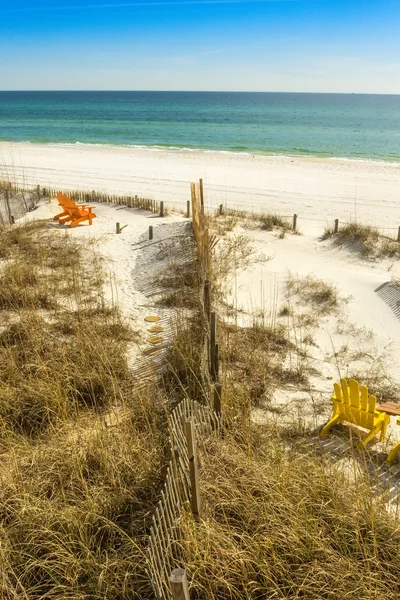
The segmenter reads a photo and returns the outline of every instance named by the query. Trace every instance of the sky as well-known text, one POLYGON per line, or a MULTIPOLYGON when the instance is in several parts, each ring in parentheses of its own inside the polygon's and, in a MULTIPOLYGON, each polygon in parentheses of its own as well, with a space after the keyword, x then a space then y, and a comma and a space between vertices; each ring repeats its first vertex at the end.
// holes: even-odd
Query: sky
POLYGON ((183 90, 387 93, 400 94, 400 0, 142 0, 137 2, 104 0, 0 0, 0 90, 183 90))

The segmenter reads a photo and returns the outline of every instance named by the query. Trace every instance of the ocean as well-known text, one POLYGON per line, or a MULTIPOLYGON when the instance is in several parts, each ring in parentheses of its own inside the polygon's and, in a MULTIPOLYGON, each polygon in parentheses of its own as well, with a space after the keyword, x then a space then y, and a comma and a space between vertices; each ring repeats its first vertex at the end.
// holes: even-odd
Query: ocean
POLYGON ((0 92, 0 141, 58 144, 104 144, 162 148, 176 151, 200 149, 206 151, 296 156, 311 156, 400 162, 400 95, 382 95, 283 93, 183 92, 0 92))

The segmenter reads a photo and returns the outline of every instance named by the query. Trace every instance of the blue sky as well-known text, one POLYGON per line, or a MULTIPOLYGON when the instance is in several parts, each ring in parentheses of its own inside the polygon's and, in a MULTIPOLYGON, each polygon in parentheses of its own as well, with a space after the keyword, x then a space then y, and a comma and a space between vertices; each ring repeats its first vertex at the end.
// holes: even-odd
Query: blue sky
POLYGON ((0 89, 7 90, 25 89, 206 90, 400 93, 400 0, 144 0, 136 2, 84 0, 0 0, 0 89))

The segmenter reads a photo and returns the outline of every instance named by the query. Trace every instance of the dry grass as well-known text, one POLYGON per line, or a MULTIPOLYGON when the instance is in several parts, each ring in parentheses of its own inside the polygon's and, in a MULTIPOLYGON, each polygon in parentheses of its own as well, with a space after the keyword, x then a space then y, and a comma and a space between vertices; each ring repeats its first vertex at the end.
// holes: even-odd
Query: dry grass
POLYGON ((220 286, 214 286, 214 302, 223 302, 227 290, 230 286, 232 282, 232 275, 240 269, 244 269, 254 262, 257 262, 258 258, 254 254, 254 247, 249 237, 242 233, 240 234, 233 234, 219 240, 213 251, 211 265, 213 280, 218 281, 220 286))
POLYGON ((268 405, 276 388, 290 384, 304 385, 307 380, 307 375, 304 362, 290 338, 289 328, 281 324, 272 326, 256 323, 249 327, 239 327, 235 325, 220 323, 221 362, 225 372, 228 386, 237 389, 238 385, 243 387, 243 392, 252 406, 268 405))
POLYGON ((329 314, 338 309, 340 300, 336 287, 329 283, 319 279, 311 275, 301 278, 296 278, 289 274, 287 282, 287 290, 288 298, 295 299, 301 303, 312 307, 313 312, 319 314, 317 316, 329 314))
POLYGON ((127 345, 135 338, 115 307, 108 307, 103 300, 101 264, 93 248, 78 243, 41 223, 0 231, 1 266, 0 341, 0 427, 1 431, 0 502, 0 597, 6 599, 111 599, 150 598, 152 593, 146 570, 144 551, 151 512, 156 503, 168 454, 166 443, 166 418, 159 391, 152 382, 138 392, 126 361, 127 345), (107 415, 116 414, 114 428, 106 427, 107 415))
POLYGON ((226 434, 224 440, 209 440, 201 456, 201 478, 204 503, 203 519, 196 526, 189 516, 183 517, 185 562, 192 579, 191 598, 199 600, 260 600, 265 598, 317 600, 335 598, 394 600, 400 592, 400 531, 398 521, 387 514, 381 501, 372 495, 367 477, 357 476, 356 481, 351 481, 331 462, 312 455, 290 451, 276 428, 263 425, 262 429, 252 426, 242 430, 242 436, 226 434))
POLYGON ((272 213, 259 213, 236 209, 231 209, 224 207, 222 215, 217 211, 213 216, 208 219, 209 224, 215 233, 220 236, 232 231, 239 225, 247 229, 260 229, 268 231, 280 230, 280 234, 283 238, 286 232, 292 229, 288 219, 284 218, 272 213))
POLYGON ((355 248, 364 255, 375 257, 395 257, 400 255, 400 244, 395 240, 379 232, 377 228, 360 224, 355 222, 352 222, 340 228, 336 234, 329 228, 326 229, 321 239, 333 238, 336 245, 346 245, 355 248))
POLYGON ((290 228, 287 221, 276 215, 272 214, 264 214, 260 216, 259 220, 261 224, 261 229, 269 231, 276 229, 281 229, 281 232, 289 230, 290 228))

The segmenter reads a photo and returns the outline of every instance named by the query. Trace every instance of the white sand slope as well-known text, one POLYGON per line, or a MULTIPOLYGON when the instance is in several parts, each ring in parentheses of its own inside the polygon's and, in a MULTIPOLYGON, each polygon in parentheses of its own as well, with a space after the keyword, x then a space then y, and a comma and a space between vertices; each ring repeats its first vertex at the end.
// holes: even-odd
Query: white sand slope
POLYGON ((49 145, 1 142, 0 147, 0 177, 32 185, 39 185, 65 189, 103 190, 112 193, 131 193, 166 201, 182 207, 189 198, 189 182, 203 178, 205 185, 205 199, 208 206, 216 206, 222 203, 286 215, 298 214, 301 231, 316 231, 324 223, 332 223, 335 218, 345 221, 355 220, 394 230, 400 225, 400 165, 395 163, 370 162, 309 158, 297 158, 197 151, 164 151, 153 149, 82 144, 72 145, 49 145))
MULTIPOLYGON (((333 390, 332 383, 360 371, 368 377, 385 371, 388 376, 384 381, 397 387, 400 383, 400 319, 378 292, 383 285, 400 278, 400 262, 387 259, 380 261, 362 258, 357 252, 335 246, 330 240, 320 241, 316 236, 286 234, 284 239, 279 239, 279 232, 245 231, 254 244, 254 262, 247 268, 238 270, 232 278, 228 303, 239 310, 239 323, 249 325, 262 314, 267 322, 276 320, 280 311, 288 302, 286 287, 288 277, 303 278, 309 275, 322 280, 335 287, 341 299, 338 309, 328 316, 321 318, 316 329, 312 329, 312 343, 302 343, 310 331, 305 327, 295 326, 293 317, 282 317, 277 320, 287 324, 293 337, 308 355, 310 365, 315 372, 310 378, 310 384, 306 392, 297 387, 276 391, 275 402, 286 407, 300 402, 304 409, 299 411, 307 421, 307 411, 313 412, 310 404, 307 409, 305 399, 326 402, 326 418, 330 408, 329 398, 333 390)), ((392 441, 400 438, 400 428, 393 417, 389 429, 392 441)), ((313 423, 317 426, 324 422, 323 415, 313 423)), ((302 306, 304 310, 313 312, 313 307, 302 306)))
POLYGON ((391 345, 396 356, 391 366, 394 375, 400 375, 400 321, 391 309, 377 293, 378 288, 384 284, 400 278, 400 262, 387 259, 382 261, 363 259, 357 253, 333 245, 330 240, 322 241, 313 236, 287 234, 284 239, 279 239, 277 232, 247 232, 253 241, 256 254, 264 253, 271 260, 256 264, 249 269, 237 274, 237 299, 232 296, 230 300, 247 313, 262 309, 271 310, 276 299, 275 288, 278 288, 278 307, 286 302, 285 285, 289 272, 295 277, 304 277, 311 274, 336 286, 341 296, 347 299, 346 306, 349 319, 359 328, 372 330, 381 348, 391 345))

